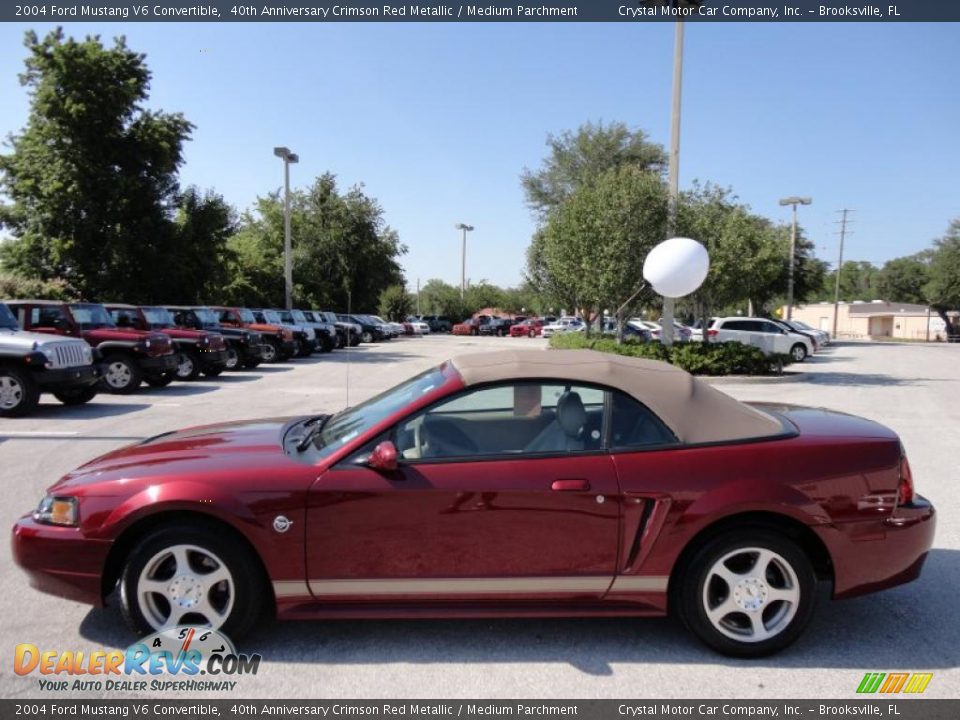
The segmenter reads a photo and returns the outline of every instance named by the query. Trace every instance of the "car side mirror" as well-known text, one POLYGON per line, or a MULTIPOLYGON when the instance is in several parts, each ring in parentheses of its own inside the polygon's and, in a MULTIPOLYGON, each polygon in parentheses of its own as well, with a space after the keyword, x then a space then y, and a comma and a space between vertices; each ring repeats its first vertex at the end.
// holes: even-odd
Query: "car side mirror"
POLYGON ((376 446, 367 460, 367 466, 375 470, 385 472, 391 472, 397 470, 398 464, 398 454, 395 445, 390 441, 383 441, 376 446))

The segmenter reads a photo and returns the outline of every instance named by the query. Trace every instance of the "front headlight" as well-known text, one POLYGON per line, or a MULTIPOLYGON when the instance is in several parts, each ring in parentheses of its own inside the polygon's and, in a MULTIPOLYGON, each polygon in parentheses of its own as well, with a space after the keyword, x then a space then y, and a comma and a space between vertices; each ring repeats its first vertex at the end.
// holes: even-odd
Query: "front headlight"
POLYGON ((44 348, 40 350, 47 360, 46 367, 51 368, 55 365, 56 361, 56 355, 55 351, 51 348, 44 348))
POLYGON ((37 509, 33 514, 33 518, 38 522, 49 524, 65 526, 76 526, 78 522, 78 506, 76 498, 60 496, 46 496, 40 503, 37 509))
POLYGON ((84 355, 85 364, 92 364, 94 359, 93 349, 89 346, 86 346, 83 351, 84 355))

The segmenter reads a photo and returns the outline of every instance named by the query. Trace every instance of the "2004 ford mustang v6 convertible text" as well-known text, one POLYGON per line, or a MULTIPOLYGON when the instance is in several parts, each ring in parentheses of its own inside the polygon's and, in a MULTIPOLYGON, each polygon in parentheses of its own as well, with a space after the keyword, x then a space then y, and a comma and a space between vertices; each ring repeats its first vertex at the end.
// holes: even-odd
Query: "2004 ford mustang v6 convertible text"
POLYGON ((65 476, 13 530, 14 555, 37 589, 100 605, 117 585, 124 614, 132 627, 143 633, 181 624, 209 625, 239 637, 268 612, 283 618, 310 618, 613 615, 656 616, 674 610, 705 643, 724 653, 751 657, 778 651, 796 638, 812 616, 818 583, 831 584, 834 598, 847 598, 918 578, 934 534, 934 508, 915 493, 904 449, 893 432, 871 421, 823 409, 740 403, 670 365, 584 351, 528 350, 462 356, 336 415, 240 422, 167 433, 105 455, 65 476))

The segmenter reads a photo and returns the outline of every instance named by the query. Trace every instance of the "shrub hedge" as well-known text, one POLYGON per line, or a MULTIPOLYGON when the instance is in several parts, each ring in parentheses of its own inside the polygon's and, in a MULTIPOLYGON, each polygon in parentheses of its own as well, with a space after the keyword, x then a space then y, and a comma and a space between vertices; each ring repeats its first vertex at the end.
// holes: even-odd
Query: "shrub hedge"
POLYGON ((593 335, 588 338, 583 332, 558 334, 550 337, 550 347, 556 349, 588 349, 640 358, 664 361, 677 366, 691 374, 716 376, 729 375, 778 375, 792 361, 788 355, 776 354, 766 355, 758 348, 737 342, 712 343, 692 342, 676 343, 668 348, 657 342, 643 342, 629 339, 618 345, 615 338, 609 335, 593 335))

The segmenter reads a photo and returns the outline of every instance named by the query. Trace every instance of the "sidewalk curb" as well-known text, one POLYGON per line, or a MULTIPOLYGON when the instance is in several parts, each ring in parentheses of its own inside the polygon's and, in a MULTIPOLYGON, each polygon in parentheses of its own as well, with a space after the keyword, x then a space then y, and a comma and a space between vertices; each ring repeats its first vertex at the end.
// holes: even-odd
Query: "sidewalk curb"
POLYGON ((722 385, 729 384, 777 384, 800 381, 806 378, 804 372, 785 372, 785 374, 773 376, 697 376, 697 378, 710 384, 722 385))

